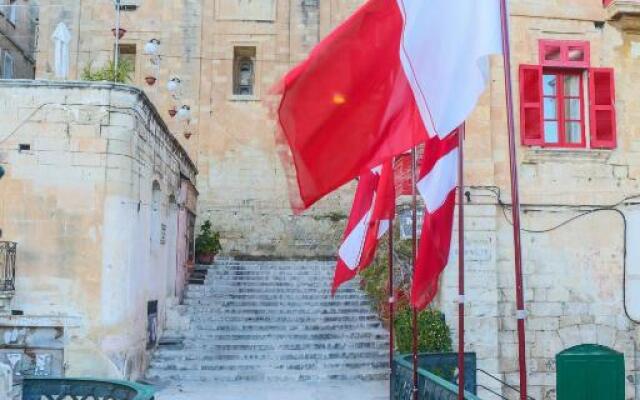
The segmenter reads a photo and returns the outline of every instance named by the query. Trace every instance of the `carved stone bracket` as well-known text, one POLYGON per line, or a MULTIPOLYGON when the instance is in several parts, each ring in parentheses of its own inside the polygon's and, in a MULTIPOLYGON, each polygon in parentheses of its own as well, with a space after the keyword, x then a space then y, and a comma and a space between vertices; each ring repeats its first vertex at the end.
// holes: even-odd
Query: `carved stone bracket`
POLYGON ((607 7, 607 15, 610 23, 623 31, 640 31, 640 0, 612 0, 607 7))

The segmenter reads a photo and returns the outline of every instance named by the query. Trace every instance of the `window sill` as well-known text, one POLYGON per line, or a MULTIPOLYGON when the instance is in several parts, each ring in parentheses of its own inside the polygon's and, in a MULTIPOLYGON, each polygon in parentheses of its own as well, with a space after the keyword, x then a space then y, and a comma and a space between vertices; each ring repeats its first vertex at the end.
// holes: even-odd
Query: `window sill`
POLYGON ((610 157, 612 153, 612 150, 589 149, 583 148, 577 149, 528 147, 523 152, 523 163, 536 164, 544 162, 569 163, 582 162, 595 162, 602 163, 607 161, 610 157))
POLYGON ((230 95, 228 99, 229 101, 240 102, 256 102, 260 101, 260 97, 253 95, 230 95))

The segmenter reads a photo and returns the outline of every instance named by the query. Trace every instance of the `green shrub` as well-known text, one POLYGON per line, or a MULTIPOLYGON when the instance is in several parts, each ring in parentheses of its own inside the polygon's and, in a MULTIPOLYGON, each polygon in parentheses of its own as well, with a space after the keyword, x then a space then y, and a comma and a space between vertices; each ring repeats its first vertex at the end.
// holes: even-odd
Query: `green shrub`
MULTIPOLYGON (((399 240, 399 234, 397 230, 394 234, 394 290, 396 299, 395 306, 396 313, 395 322, 396 348, 403 353, 412 352, 412 309, 409 303, 408 295, 410 291, 412 271, 411 261, 412 251, 412 244, 410 240, 399 240)), ((388 259, 388 242, 385 238, 380 244, 374 262, 365 270, 360 272, 361 286, 371 299, 379 315, 384 322, 389 326, 388 303, 389 292, 388 259)), ((422 352, 452 352, 452 342, 450 329, 446 323, 444 313, 434 309, 428 309, 418 314, 419 339, 418 350, 422 352)))
POLYGON ((82 80, 89 81, 105 81, 123 83, 127 83, 131 81, 131 75, 134 69, 132 63, 124 59, 120 59, 116 70, 114 61, 109 61, 106 66, 95 70, 93 70, 93 62, 89 62, 84 68, 81 77, 82 80))
MULTIPOLYGON (((451 332, 446 323, 444 314, 437 310, 432 309, 428 309, 418 313, 418 329, 419 333, 418 352, 452 352, 452 347, 451 332)), ((413 338, 412 329, 413 313, 410 308, 406 308, 399 311, 396 317, 395 323, 396 341, 398 350, 402 353, 408 353, 412 351, 413 338)))
POLYGON ((201 225, 200 232, 196 238, 195 245, 196 254, 215 254, 219 253, 222 249, 220 241, 220 233, 212 230, 212 223, 208 220, 201 225))

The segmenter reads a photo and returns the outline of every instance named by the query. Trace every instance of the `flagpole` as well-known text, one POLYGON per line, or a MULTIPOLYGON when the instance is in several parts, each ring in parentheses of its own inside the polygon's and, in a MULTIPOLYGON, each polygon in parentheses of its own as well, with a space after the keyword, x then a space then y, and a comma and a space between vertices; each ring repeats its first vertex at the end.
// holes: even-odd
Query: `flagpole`
MULTIPOLYGON (((414 147, 411 152, 412 160, 411 172, 412 176, 412 256, 413 274, 415 278, 416 266, 417 244, 417 178, 416 180, 417 165, 416 148, 414 147)), ((412 348, 413 354, 413 400, 418 400, 419 387, 418 364, 418 312, 415 306, 413 308, 413 330, 412 328, 413 338, 412 348)))
POLYGON ((465 225, 464 220, 464 148, 465 125, 464 122, 458 130, 459 151, 458 184, 458 266, 459 270, 458 275, 458 292, 459 296, 458 301, 458 310, 459 314, 458 329, 458 373, 459 377, 458 388, 458 400, 464 400, 465 378, 465 279, 465 262, 464 257, 465 253, 464 230, 465 225))
POLYGON ((388 308, 389 306, 389 318, 390 342, 389 346, 390 378, 390 400, 393 400, 394 386, 394 353, 395 349, 394 344, 394 329, 395 299, 394 278, 393 267, 394 269, 393 252, 393 218, 390 218, 389 223, 388 246, 388 265, 389 285, 388 289, 389 293, 388 308))
POLYGON ((520 222, 520 208, 517 159, 516 154, 515 120, 514 116, 513 95, 511 72, 511 60, 507 0, 500 0, 501 21, 504 59, 504 70, 509 148, 512 207, 513 232, 514 242, 516 294, 517 318, 517 326, 519 350, 520 392, 520 400, 528 399, 527 390, 527 378, 525 324, 526 313, 524 304, 521 245, 520 222))

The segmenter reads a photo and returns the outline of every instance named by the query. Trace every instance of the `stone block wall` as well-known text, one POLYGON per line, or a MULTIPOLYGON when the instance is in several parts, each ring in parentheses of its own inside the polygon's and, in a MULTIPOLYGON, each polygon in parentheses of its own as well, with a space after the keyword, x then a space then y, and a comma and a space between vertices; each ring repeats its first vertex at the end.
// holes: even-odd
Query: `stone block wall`
POLYGON ((4 232, 4 239, 18 242, 16 294, 11 307, 31 317, 59 315, 78 319, 72 328, 63 325, 66 372, 69 376, 88 375, 118 378, 139 378, 146 367, 150 332, 157 336, 165 325, 165 303, 178 296, 177 277, 184 267, 176 264, 178 214, 181 182, 185 179, 195 183, 196 169, 185 151, 171 134, 153 106, 142 92, 131 87, 97 84, 32 81, 5 81, 0 84, 0 105, 4 110, 0 133, 0 162, 7 172, 0 185, 0 224, 4 232), (156 319, 147 316, 156 300, 156 319))

